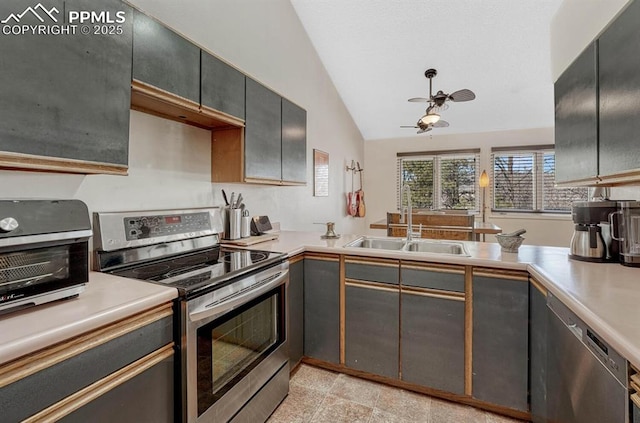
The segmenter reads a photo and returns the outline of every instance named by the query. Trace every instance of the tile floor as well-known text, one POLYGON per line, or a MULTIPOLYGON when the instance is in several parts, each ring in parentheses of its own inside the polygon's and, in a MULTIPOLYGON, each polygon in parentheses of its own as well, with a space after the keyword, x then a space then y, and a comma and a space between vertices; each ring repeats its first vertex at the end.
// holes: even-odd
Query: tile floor
POLYGON ((456 404, 424 395, 329 371, 302 364, 291 380, 289 395, 266 423, 451 423, 519 423, 520 421, 500 416, 468 406, 456 404))

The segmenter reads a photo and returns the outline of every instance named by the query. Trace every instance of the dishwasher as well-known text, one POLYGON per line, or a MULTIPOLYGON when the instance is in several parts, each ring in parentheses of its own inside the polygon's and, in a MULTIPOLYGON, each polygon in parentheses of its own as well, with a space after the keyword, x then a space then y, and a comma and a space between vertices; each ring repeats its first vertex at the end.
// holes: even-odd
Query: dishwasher
POLYGON ((547 416, 549 422, 566 423, 627 423, 629 417, 627 379, 627 361, 605 342, 588 326, 554 296, 550 292, 547 299, 547 305, 550 310, 548 324, 547 379, 547 416))

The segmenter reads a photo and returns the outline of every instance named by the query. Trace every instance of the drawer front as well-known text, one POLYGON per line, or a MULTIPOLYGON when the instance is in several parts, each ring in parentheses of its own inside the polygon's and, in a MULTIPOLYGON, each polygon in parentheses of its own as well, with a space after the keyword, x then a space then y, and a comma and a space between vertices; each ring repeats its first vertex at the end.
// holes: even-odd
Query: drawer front
POLYGON ((465 292, 465 278, 464 273, 451 273, 425 269, 409 268, 403 266, 401 272, 402 286, 410 286, 448 291, 461 292, 465 292))
POLYGON ((397 262, 393 263, 394 262, 376 264, 367 262, 362 262, 348 261, 345 261, 345 275, 347 279, 385 283, 397 285, 399 284, 399 267, 397 262))

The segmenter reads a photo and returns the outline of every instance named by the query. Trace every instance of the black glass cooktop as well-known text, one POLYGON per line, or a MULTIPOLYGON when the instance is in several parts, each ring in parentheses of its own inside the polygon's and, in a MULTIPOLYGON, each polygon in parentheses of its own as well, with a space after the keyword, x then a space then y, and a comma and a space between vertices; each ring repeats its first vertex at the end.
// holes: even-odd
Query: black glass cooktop
POLYGON ((250 272, 267 267, 271 264, 279 262, 285 258, 286 254, 255 250, 244 250, 215 247, 206 250, 193 253, 180 255, 158 261, 131 266, 125 269, 114 271, 113 274, 124 277, 143 280, 177 288, 182 296, 198 290, 220 286, 237 277, 250 272))

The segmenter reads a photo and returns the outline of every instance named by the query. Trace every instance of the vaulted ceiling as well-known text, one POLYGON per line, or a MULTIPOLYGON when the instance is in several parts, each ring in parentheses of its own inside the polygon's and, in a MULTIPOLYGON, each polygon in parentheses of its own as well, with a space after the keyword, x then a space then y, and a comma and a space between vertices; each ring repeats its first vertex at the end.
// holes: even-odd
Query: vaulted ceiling
POLYGON ((427 104, 406 102, 410 97, 428 97, 429 82, 424 75, 425 69, 434 68, 439 72, 433 80, 433 90, 448 93, 464 88, 472 90, 478 96, 474 101, 457 103, 449 102, 449 108, 441 113, 443 119, 450 123, 450 128, 436 128, 430 134, 449 134, 546 127, 553 126, 554 107, 549 48, 550 44, 549 30, 551 20, 562 0, 290 0, 345 104, 365 139, 391 138, 417 136, 414 129, 402 129, 400 125, 413 125, 424 114, 427 104))

